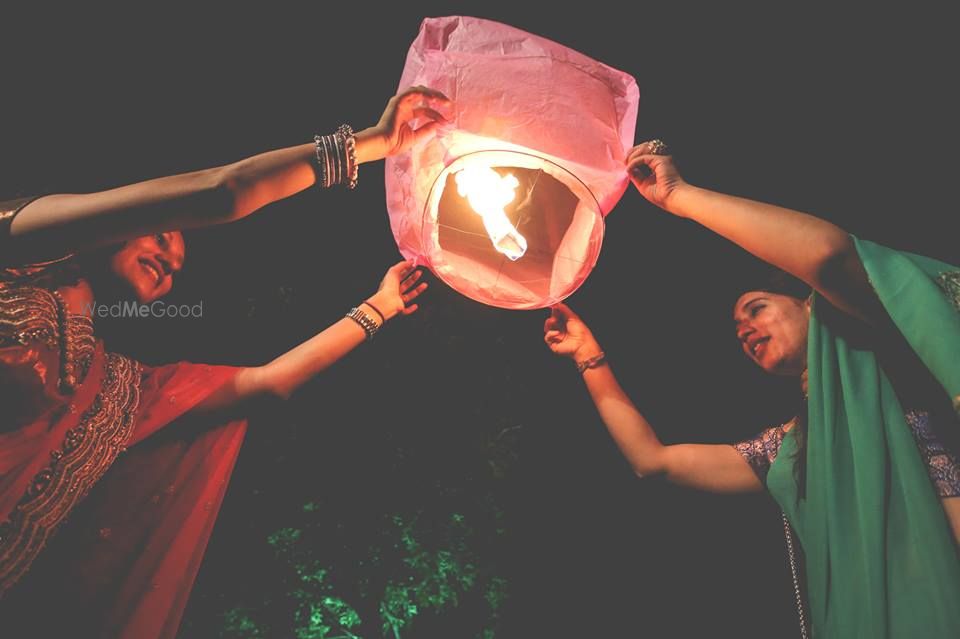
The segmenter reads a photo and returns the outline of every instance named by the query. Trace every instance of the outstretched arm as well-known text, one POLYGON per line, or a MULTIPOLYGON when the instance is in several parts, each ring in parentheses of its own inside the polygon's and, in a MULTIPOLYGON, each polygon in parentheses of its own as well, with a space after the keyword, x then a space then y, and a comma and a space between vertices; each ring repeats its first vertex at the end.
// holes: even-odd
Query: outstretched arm
MULTIPOLYGON (((601 364, 585 368, 583 372, 584 381, 601 418, 621 452, 639 476, 664 474, 671 482, 713 492, 748 492, 762 490, 762 485, 750 467, 733 446, 691 444, 663 445, 652 427, 622 389, 608 364, 603 359, 601 364)), ((546 320, 544 340, 554 353, 571 358, 576 362, 597 362, 603 351, 585 324, 567 305, 559 304, 553 308, 551 317, 546 320)))
POLYGON ((680 175, 671 156, 651 153, 654 149, 649 141, 633 148, 627 158, 627 169, 636 188, 650 202, 677 216, 688 218, 708 228, 763 260, 804 281, 839 308, 859 318, 869 320, 880 317, 882 312, 869 284, 867 276, 850 237, 844 230, 829 222, 808 214, 773 205, 711 191, 688 184, 680 175))
MULTIPOLYGON (((20 263, 36 262, 153 233, 202 227, 237 220, 272 202, 288 197, 312 185, 316 181, 315 166, 316 148, 313 142, 260 154, 228 165, 150 180, 91 194, 59 194, 42 197, 26 205, 13 220, 6 245, 20 263)), ((415 87, 390 99, 379 123, 355 134, 357 163, 371 162, 404 151, 433 132, 446 119, 435 109, 447 106, 450 102, 440 93, 424 87, 415 87), (416 130, 412 128, 416 122, 422 123, 416 130)), ((12 261, 0 255, 0 262, 12 261)))
MULTIPOLYGON (((298 388, 345 356, 363 342, 367 336, 366 330, 355 320, 344 317, 318 334, 263 366, 244 368, 238 372, 227 386, 214 393, 194 409, 199 411, 242 410, 247 402, 261 398, 289 398, 298 388)), ((426 283, 417 284, 420 274, 410 262, 403 261, 390 268, 385 275, 378 291, 358 308, 379 325, 399 315, 408 315, 416 311, 418 306, 414 301, 427 287, 426 283)))

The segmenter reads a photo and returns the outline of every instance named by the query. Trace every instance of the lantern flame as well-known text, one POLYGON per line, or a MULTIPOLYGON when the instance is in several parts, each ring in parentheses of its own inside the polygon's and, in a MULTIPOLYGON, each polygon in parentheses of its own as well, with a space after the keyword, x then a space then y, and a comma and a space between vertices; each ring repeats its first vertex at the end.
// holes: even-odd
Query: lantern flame
POLYGON ((455 176, 459 194, 467 199, 474 211, 482 217, 485 228, 495 249, 514 262, 525 254, 527 247, 527 242, 524 236, 519 233, 507 217, 504 207, 515 199, 515 190, 520 184, 513 174, 502 176, 488 166, 472 166, 459 171, 455 176))

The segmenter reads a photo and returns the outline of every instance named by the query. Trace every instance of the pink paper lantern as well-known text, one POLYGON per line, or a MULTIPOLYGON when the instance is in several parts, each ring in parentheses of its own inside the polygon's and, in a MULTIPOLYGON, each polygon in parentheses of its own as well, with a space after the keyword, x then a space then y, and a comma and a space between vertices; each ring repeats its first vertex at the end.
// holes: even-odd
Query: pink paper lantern
POLYGON ((635 78, 551 41, 496 22, 468 17, 426 18, 409 51, 399 87, 424 85, 441 91, 453 100, 452 125, 415 149, 386 161, 386 194, 391 227, 402 255, 429 267, 443 281, 466 296, 486 304, 511 309, 546 308, 572 294, 588 276, 598 258, 603 235, 603 218, 618 202, 628 184, 623 158, 633 143, 639 96, 635 78))

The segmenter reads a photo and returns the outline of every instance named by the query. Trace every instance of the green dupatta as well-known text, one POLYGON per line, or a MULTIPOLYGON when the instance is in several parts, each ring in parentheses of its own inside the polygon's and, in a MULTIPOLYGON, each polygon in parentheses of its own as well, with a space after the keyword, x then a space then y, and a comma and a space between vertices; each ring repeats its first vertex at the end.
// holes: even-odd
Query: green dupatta
MULTIPOLYGON (((905 419, 903 409, 874 352, 853 345, 829 329, 818 314, 815 300, 808 341, 808 380, 809 384, 806 487, 804 496, 799 493, 794 471, 798 444, 791 430, 767 476, 767 487, 789 518, 805 551, 810 621, 815 639, 960 638, 960 561, 950 528, 905 419)), ((895 251, 854 237, 855 244, 876 293, 898 330, 957 406, 960 387, 960 269, 932 259, 895 251)))

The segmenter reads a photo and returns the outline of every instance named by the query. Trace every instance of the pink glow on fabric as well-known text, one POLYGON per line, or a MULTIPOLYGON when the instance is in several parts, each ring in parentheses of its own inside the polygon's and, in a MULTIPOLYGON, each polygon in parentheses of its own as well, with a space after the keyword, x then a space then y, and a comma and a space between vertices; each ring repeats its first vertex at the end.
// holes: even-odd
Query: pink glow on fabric
POLYGON ((503 24, 477 18, 454 16, 426 19, 409 50, 399 87, 422 85, 442 91, 455 102, 451 112, 446 114, 453 124, 411 151, 386 161, 386 195, 391 227, 401 253, 427 267, 455 290, 485 304, 516 310, 548 307, 573 293, 584 282, 598 259, 603 233, 603 217, 612 210, 629 184, 623 160, 634 139, 640 92, 633 77, 559 44, 503 24), (472 166, 482 166, 517 177, 516 197, 505 209, 508 219, 529 244, 523 256, 514 260, 496 251, 485 231, 483 221, 457 192, 456 173, 472 166))

